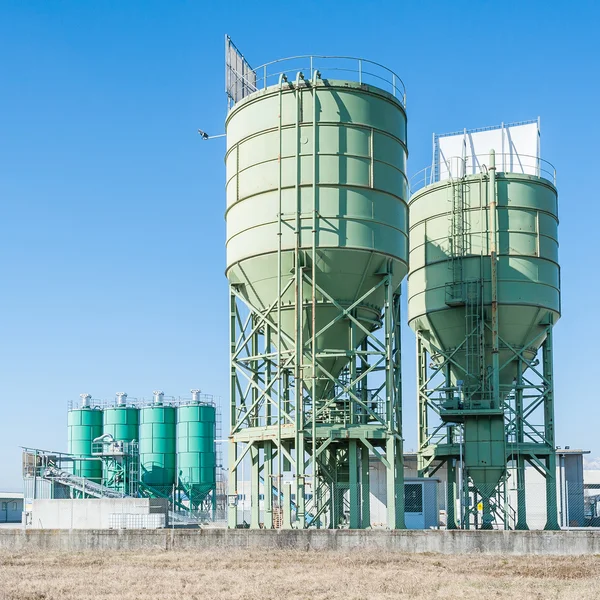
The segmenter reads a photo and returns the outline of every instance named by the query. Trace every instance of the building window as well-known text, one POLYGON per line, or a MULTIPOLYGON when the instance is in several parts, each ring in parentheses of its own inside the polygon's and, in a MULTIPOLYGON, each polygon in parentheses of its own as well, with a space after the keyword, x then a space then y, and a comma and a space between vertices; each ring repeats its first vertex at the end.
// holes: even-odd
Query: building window
POLYGON ((12 506, 12 510, 15 511, 17 510, 17 502, 13 502, 12 506))
POLYGON ((7 509, 7 504, 9 503, 5 502, 2 502, 2 510, 6 511, 7 509))

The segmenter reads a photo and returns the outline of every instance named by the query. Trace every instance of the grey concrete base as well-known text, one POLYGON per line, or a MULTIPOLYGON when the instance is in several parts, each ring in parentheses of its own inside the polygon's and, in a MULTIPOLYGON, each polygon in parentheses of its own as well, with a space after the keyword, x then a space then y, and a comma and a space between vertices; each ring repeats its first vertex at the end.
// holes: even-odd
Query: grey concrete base
MULTIPOLYGON (((127 498, 77 499, 34 499, 31 504, 31 509, 27 516, 28 522, 32 528, 43 529, 87 529, 94 530, 120 526, 114 525, 112 521, 119 522, 123 521, 122 517, 131 517, 132 527, 150 527, 147 523, 143 522, 143 518, 152 515, 163 515, 161 527, 168 523, 168 500, 161 498, 127 498)), ((147 518, 148 523, 152 520, 147 518)))
POLYGON ((571 555, 600 554, 600 531, 560 531, 556 532, 534 531, 455 531, 417 530, 389 531, 340 530, 232 530, 220 529, 188 530, 184 529, 142 530, 45 530, 2 529, 0 533, 0 550, 17 551, 47 551, 126 550, 133 551, 157 549, 164 550, 255 549, 269 550, 284 549, 314 551, 337 551, 368 550, 390 552, 458 554, 462 553, 571 555))

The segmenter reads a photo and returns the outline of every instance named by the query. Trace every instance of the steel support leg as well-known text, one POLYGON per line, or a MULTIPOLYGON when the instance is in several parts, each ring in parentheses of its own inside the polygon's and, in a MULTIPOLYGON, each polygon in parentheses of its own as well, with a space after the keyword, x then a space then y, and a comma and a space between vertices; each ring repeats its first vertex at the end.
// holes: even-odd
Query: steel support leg
POLYGON ((386 442, 386 458, 390 466, 386 470, 387 508, 387 525, 388 529, 401 529, 405 528, 404 519, 404 478, 402 468, 401 443, 393 436, 389 436, 386 442))
POLYGON ((447 510, 447 529, 458 529, 456 517, 456 464, 455 459, 448 459, 447 462, 447 510))
POLYGON ((548 456, 546 462, 547 466, 546 481, 546 500, 547 520, 544 529, 547 530, 560 530, 558 519, 556 483, 556 455, 553 453, 548 456))
POLYGON ((517 530, 528 530, 526 510, 525 464, 525 460, 523 456, 519 455, 517 459, 517 522, 515 528, 517 530))
POLYGON ((361 508, 361 526, 364 530, 371 527, 370 519, 370 493, 369 464, 369 449, 363 445, 361 447, 361 492, 362 497, 361 508))
POLYGON ((250 488, 251 504, 251 509, 250 528, 257 529, 260 527, 259 487, 259 450, 256 444, 253 444, 249 450, 251 466, 250 488))
POLYGON ((264 485, 264 506, 265 510, 264 515, 264 527, 267 529, 273 529, 273 456, 272 449, 273 447, 271 441, 266 441, 264 444, 264 485))
POLYGON ((298 436, 298 446, 296 449, 296 472, 297 476, 296 497, 296 504, 297 512, 296 517, 298 528, 303 530, 306 526, 306 502, 305 493, 306 489, 305 474, 305 439, 304 432, 300 432, 298 436))
POLYGON ((292 488, 291 483, 285 482, 283 485, 283 529, 291 529, 291 496, 292 488))
POLYGON ((228 492, 228 505, 227 512, 228 516, 227 520, 228 528, 233 529, 237 527, 237 486, 238 478, 237 469, 235 465, 237 458, 237 444, 233 441, 229 441, 229 469, 228 492))
POLYGON ((552 327, 550 324, 547 329, 547 337, 542 347, 544 376, 548 382, 544 402, 545 434, 546 444, 550 447, 551 453, 548 455, 546 463, 547 467, 546 482, 546 498, 547 520, 545 530, 559 530, 557 503, 556 474, 556 464, 554 422, 553 355, 553 334, 552 327))
POLYGON ((357 440, 353 439, 348 441, 349 465, 349 492, 350 506, 349 525, 350 529, 360 529, 360 498, 359 481, 358 447, 357 440))

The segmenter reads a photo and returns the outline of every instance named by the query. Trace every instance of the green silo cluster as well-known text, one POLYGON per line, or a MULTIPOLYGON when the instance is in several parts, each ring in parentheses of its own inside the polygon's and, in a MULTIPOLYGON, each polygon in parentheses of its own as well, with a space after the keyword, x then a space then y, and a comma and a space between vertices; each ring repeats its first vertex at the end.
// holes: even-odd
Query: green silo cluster
POLYGON ((137 443, 139 451, 139 480, 147 492, 162 495, 170 494, 174 486, 182 490, 193 506, 199 504, 216 485, 216 453, 215 449, 216 409, 214 405, 200 401, 200 390, 192 390, 192 401, 164 401, 164 392, 156 391, 152 402, 144 404, 127 403, 127 394, 118 392, 116 404, 104 408, 92 407, 91 396, 82 393, 82 406, 69 411, 68 420, 69 453, 94 460, 75 460, 74 474, 110 486, 125 485, 123 479, 114 480, 115 460, 119 460, 119 453, 131 452, 131 443, 137 443), (94 440, 99 440, 93 450, 92 446, 94 440))

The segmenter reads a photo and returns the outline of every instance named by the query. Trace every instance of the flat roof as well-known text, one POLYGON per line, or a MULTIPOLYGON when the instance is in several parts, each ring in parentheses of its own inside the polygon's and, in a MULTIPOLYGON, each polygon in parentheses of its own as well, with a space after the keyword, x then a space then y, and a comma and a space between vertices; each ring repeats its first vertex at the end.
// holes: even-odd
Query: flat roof
POLYGON ((23 499, 24 495, 22 492, 1 492, 0 490, 0 499, 23 499))

